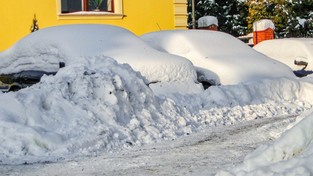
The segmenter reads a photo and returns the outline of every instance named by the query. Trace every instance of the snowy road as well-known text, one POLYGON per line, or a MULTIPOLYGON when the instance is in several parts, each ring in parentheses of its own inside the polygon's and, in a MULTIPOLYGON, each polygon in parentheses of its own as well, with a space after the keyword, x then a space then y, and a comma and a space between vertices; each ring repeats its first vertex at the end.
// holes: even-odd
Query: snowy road
POLYGON ((77 175, 75 176, 115 175, 172 175, 213 175, 219 171, 242 163, 244 156, 260 145, 270 142, 278 137, 285 130, 287 126, 294 123, 296 118, 295 116, 289 116, 287 117, 280 117, 260 119, 228 127, 224 127, 202 130, 201 132, 180 138, 174 141, 168 141, 163 143, 142 147, 140 147, 117 153, 108 154, 98 157, 80 158, 75 161, 46 164, 40 164, 13 166, 0 166, 0 171, 1 175, 16 175, 31 176, 35 175, 46 176, 52 176, 56 175, 60 176, 77 175))

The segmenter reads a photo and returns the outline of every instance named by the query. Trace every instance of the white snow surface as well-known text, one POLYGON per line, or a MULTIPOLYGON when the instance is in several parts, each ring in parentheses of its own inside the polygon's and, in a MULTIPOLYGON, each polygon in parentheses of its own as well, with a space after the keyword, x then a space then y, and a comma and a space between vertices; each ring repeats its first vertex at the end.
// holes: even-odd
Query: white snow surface
POLYGON ((294 61, 304 61, 308 63, 307 67, 304 69, 309 70, 313 70, 313 39, 311 38, 286 38, 284 39, 278 39, 268 40, 261 42, 253 47, 257 51, 262 53, 287 65, 294 70, 299 70, 303 68, 305 66, 299 66, 294 64, 294 61))
POLYGON ((274 31, 275 27, 275 26, 273 22, 272 21, 272 20, 267 19, 264 19, 257 21, 253 23, 253 31, 263 31, 269 28, 273 29, 274 31))
POLYGON ((214 24, 214 25, 218 26, 218 19, 216 17, 212 16, 204 16, 198 19, 198 27, 207 27, 214 24))
POLYGON ((169 31, 151 32, 140 37, 147 42, 157 50, 181 56, 190 60, 197 68, 198 73, 201 73, 210 82, 215 82, 216 84, 231 85, 266 77, 271 78, 287 77, 292 78, 294 76, 290 68, 283 64, 261 54, 257 52, 236 38, 226 33, 216 31, 200 30, 167 30, 169 31))
POLYGON ((135 72, 127 65, 119 65, 112 59, 99 56, 95 58, 88 58, 88 62, 72 65, 59 70, 56 76, 45 76, 40 83, 16 93, 1 94, 0 98, 2 103, 0 107, 1 117, 1 145, 0 160, 2 164, 16 164, 58 160, 62 158, 74 157, 80 155, 96 155, 100 152, 117 150, 135 145, 141 145, 158 141, 162 139, 173 139, 192 130, 191 125, 186 125, 191 117, 189 112, 180 107, 176 107, 173 101, 158 100, 144 82, 144 78, 139 74, 135 72))
POLYGON ((19 41, 9 49, 0 54, 0 73, 7 73, 18 72, 22 70, 44 70, 50 72, 57 71, 59 61, 65 62, 68 65, 79 62, 90 56, 107 56, 115 59, 120 63, 126 63, 131 65, 134 70, 139 71, 148 79, 148 83, 161 81, 166 82, 191 80, 196 81, 196 74, 191 63, 184 58, 157 51, 152 48, 128 30, 120 27, 109 25, 85 24, 77 25, 66 25, 47 28, 37 31, 25 37, 19 41))
MULTIPOLYGON (((312 175, 312 131, 313 81, 312 77, 299 79, 289 75, 289 69, 283 66, 275 67, 274 73, 284 73, 288 76, 270 76, 266 74, 245 80, 232 85, 213 86, 203 91, 190 93, 181 92, 158 95, 146 85, 146 79, 127 64, 118 63, 115 59, 103 55, 85 56, 78 54, 78 58, 63 68, 54 76, 44 76, 39 83, 16 92, 0 93, 0 172, 5 175, 103 175, 113 168, 108 174, 117 175, 117 170, 124 175, 145 175, 210 175, 222 169, 217 175, 312 175), (197 167, 192 151, 199 151, 202 155, 195 155, 207 160, 206 163, 224 160, 230 160, 228 164, 213 168, 219 170, 205 170, 209 165, 197 167), (262 131, 255 122, 266 119, 273 124, 282 119, 286 119, 279 130, 270 125, 262 131), (243 149, 247 152, 253 150, 254 144, 265 140, 262 138, 272 139, 247 156, 242 164, 236 167, 241 160, 239 156, 246 154, 238 149, 243 149), (188 156, 193 161, 179 167, 172 167, 173 161, 182 159, 183 154, 188 156), (162 171, 155 173, 154 167, 165 168, 165 165, 172 170, 171 174, 167 174, 162 171), (299 122, 295 126, 287 119, 301 114, 299 122), (152 162, 154 166, 146 168, 145 172, 140 174, 140 168, 147 162, 152 162), (202 141, 197 138, 207 133, 206 129, 211 131, 212 135, 202 141), (183 167, 204 169, 185 173, 183 167), (164 154, 164 150, 157 144, 166 146, 169 151, 164 154), (242 141, 241 146, 250 142, 248 148, 238 147, 242 141), (241 128, 236 128, 242 124, 251 124, 241 128), (284 130, 288 131, 275 141, 284 130), (220 158, 211 157, 207 152, 211 154, 220 158), (152 146, 147 152, 146 146, 152 146), (202 152, 200 147, 207 147, 202 152), (56 162, 47 166, 48 162, 56 162), (226 151, 228 156, 222 156, 226 151), (136 170, 127 170, 132 167, 136 170), (193 140, 187 139, 189 135, 193 140), (229 133, 224 131, 229 128, 229 133)), ((21 43, 19 47, 24 53, 25 58, 32 53, 45 53, 49 48, 36 48, 36 50, 23 50, 21 43)), ((264 62, 251 62, 249 66, 258 70, 264 62)), ((234 58, 245 57, 245 52, 231 52, 234 58)), ((203 47, 203 42, 194 48, 186 47, 187 51, 203 47)), ((15 56, 20 50, 11 48, 11 56, 15 56)), ((240 43, 234 42, 230 49, 241 47, 240 43)), ((264 66, 268 66, 275 62, 268 60, 264 66)), ((177 42, 167 44, 174 49, 177 42)), ((47 46, 45 40, 41 40, 42 46, 47 46)), ((60 54, 58 58, 64 58, 62 52, 55 52, 60 54)), ((152 50, 151 55, 160 54, 152 50)), ((253 55, 248 49, 248 56, 253 55)), ((160 75, 168 73, 160 71, 160 75)), ((239 71, 242 67, 235 69, 239 71)), ((181 50, 178 44, 177 49, 181 50)))
POLYGON ((216 174, 220 176, 239 175, 241 176, 246 175, 256 176, 271 175, 312 175, 313 171, 312 162, 313 164, 313 131, 312 127, 313 123, 313 113, 311 109, 310 113, 306 113, 301 119, 295 126, 288 130, 278 139, 274 143, 267 145, 263 145, 258 148, 253 152, 246 156, 243 164, 235 168, 230 172, 222 171, 216 174))

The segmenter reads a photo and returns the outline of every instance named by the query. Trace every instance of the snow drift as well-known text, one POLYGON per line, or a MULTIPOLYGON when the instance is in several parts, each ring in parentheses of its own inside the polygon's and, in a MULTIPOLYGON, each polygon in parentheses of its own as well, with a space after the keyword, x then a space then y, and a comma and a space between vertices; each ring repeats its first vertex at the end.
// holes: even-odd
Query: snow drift
POLYGON ((278 139, 272 144, 268 145, 261 146, 251 153, 247 155, 242 166, 239 166, 228 172, 223 171, 217 174, 218 176, 241 175, 239 176, 248 175, 258 176, 269 175, 311 175, 313 172, 312 162, 313 152, 313 131, 312 127, 313 123, 313 114, 311 109, 310 113, 306 113, 296 125, 287 131, 278 139))

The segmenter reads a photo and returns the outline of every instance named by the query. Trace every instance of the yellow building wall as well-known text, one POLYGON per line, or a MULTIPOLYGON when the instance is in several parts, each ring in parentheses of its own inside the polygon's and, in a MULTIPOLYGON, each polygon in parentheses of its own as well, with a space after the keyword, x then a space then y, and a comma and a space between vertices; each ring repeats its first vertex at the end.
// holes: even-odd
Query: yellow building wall
POLYGON ((116 6, 123 15, 110 16, 104 15, 86 15, 72 16, 60 15, 60 0, 20 0, 16 1, 10 0, 11 1, 0 0, 0 51, 7 49, 20 39, 29 34, 33 19, 35 14, 38 21, 39 28, 41 29, 52 26, 67 24, 86 24, 90 23, 103 24, 110 24, 123 27, 138 35, 154 31, 173 29, 186 29, 187 23, 187 0, 113 0, 121 3, 119 4, 122 6, 116 6))

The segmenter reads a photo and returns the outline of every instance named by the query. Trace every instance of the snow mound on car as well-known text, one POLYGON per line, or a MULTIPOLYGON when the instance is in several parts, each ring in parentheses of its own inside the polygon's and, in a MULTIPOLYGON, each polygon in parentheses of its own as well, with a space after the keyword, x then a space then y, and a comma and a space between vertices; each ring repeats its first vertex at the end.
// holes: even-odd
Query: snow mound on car
POLYGON ((133 69, 140 72, 149 82, 157 82, 162 81, 166 82, 191 80, 196 82, 196 74, 191 62, 184 58, 158 51, 152 48, 131 32, 123 28, 110 25, 88 24, 80 24, 78 25, 68 25, 58 26, 42 29, 30 34, 19 41, 9 49, 0 54, 0 73, 6 73, 19 72, 23 70, 43 70, 47 72, 57 71, 59 61, 64 62, 69 65, 79 62, 87 57, 100 55, 113 58, 120 63, 129 63, 133 69))
POLYGON ((313 46, 312 48, 313 43, 313 39, 309 38, 287 38, 285 39, 281 39, 267 40, 260 43, 254 46, 253 48, 259 52, 264 54, 265 55, 281 62, 289 66, 291 69, 296 70, 300 70, 304 68, 304 65, 300 65, 300 66, 295 64, 295 61, 303 61, 308 63, 308 64, 305 68, 305 70, 313 70, 312 61, 313 63, 313 46))
POLYGON ((277 61, 267 57, 257 52, 239 40, 228 34, 216 31, 200 30, 173 30, 171 31, 163 31, 144 34, 141 38, 147 42, 153 47, 158 50, 188 58, 197 67, 199 72, 205 72, 206 77, 209 77, 208 80, 213 79, 218 84, 220 83, 224 85, 235 84, 241 83, 247 81, 256 80, 266 78, 279 78, 284 77, 293 78, 294 75, 289 67, 277 61))

